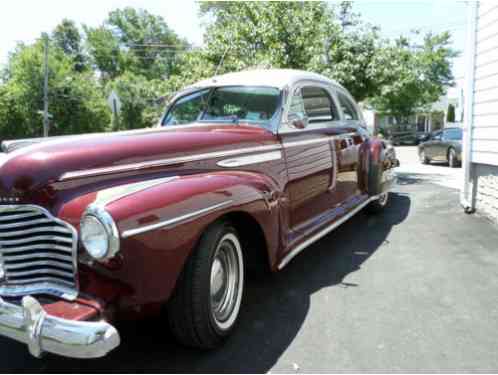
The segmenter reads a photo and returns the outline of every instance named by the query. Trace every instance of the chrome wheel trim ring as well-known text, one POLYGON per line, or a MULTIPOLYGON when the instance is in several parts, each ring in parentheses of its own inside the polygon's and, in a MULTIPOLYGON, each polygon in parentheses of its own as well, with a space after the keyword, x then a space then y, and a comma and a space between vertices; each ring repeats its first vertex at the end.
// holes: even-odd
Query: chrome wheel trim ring
POLYGON ((381 206, 385 206, 387 204, 389 195, 389 192, 386 192, 379 195, 378 202, 381 206))
POLYGON ((228 233, 223 236, 219 242, 211 265, 210 286, 210 310, 213 321, 220 330, 227 330, 233 325, 239 313, 242 296, 244 276, 244 270, 242 252, 240 244, 236 236, 232 233, 228 233))
POLYGON ((454 161, 455 157, 455 152, 452 148, 449 152, 449 164, 452 165, 453 165, 455 160, 454 161))

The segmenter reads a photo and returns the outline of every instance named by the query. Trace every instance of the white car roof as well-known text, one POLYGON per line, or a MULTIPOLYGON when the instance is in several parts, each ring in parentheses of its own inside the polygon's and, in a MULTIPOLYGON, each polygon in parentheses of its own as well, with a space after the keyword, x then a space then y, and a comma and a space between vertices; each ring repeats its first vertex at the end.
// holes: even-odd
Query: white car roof
POLYGON ((250 70, 226 74, 217 76, 197 82, 187 88, 198 88, 226 86, 260 86, 273 87, 281 89, 287 86, 292 86, 295 82, 303 80, 312 80, 341 87, 337 82, 319 74, 300 70, 284 69, 260 69, 256 70, 250 70))

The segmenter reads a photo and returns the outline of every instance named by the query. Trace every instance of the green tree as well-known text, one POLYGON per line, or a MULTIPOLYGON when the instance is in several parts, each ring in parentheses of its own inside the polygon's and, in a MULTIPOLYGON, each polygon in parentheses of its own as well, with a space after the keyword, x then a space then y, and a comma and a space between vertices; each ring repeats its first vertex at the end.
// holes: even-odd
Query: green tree
POLYGON ((207 29, 205 37, 211 63, 216 64, 226 55, 221 72, 233 71, 256 66, 261 67, 288 68, 316 71, 336 80, 349 89, 354 97, 360 101, 379 92, 384 62, 379 51, 384 47, 377 28, 361 21, 359 15, 353 13, 351 3, 344 2, 333 7, 324 2, 202 2, 201 13, 208 16, 212 20, 207 29))
POLYGON ((166 81, 162 80, 149 80, 143 76, 135 74, 130 72, 126 72, 108 84, 106 91, 115 90, 119 97, 122 104, 121 111, 119 117, 119 126, 114 123, 114 130, 138 129, 148 127, 155 125, 163 108, 161 98, 164 94, 170 92, 166 81))
POLYGON ((201 13, 210 17, 213 21, 208 25, 205 38, 212 63, 217 64, 222 58, 226 54, 221 72, 237 70, 255 66, 301 69, 305 68, 314 55, 323 49, 323 36, 326 29, 338 29, 332 21, 330 8, 323 2, 204 2, 201 6, 201 13))
POLYGON ((422 46, 415 46, 406 38, 399 38, 383 50, 384 70, 382 76, 384 77, 379 94, 370 99, 370 103, 381 113, 395 116, 399 122, 406 121, 407 117, 419 110, 429 110, 432 103, 436 102, 446 91, 447 87, 453 85, 453 76, 451 70, 451 60, 458 55, 450 46, 450 34, 446 32, 436 35, 429 33, 424 37, 422 46))
MULTIPOLYGON (((79 73, 74 70, 73 60, 51 41, 49 49, 49 110, 52 116, 50 135, 75 134, 108 130, 110 115, 104 99, 92 72, 79 73)), ((0 87, 0 139, 35 137, 42 135, 42 117, 40 113, 43 106, 43 79, 44 75, 43 62, 44 48, 42 40, 32 45, 19 44, 16 49, 10 56, 3 74, 5 81, 0 87)))
POLYGON ((65 55, 69 57, 73 60, 74 70, 81 72, 88 69, 87 63, 87 59, 83 50, 81 35, 74 21, 64 19, 55 29, 52 34, 52 38, 54 45, 58 47, 63 51, 65 55))
POLYGON ((94 68, 100 72, 102 79, 106 80, 110 80, 114 79, 126 70, 125 55, 122 54, 119 41, 110 30, 102 26, 95 28, 91 28, 84 26, 88 50, 94 68))
POLYGON ((144 10, 137 10, 130 7, 111 11, 103 25, 95 28, 85 27, 89 52, 96 68, 103 74, 104 78, 113 79, 127 71, 151 79, 166 78, 174 73, 175 62, 180 54, 190 46, 176 35, 168 26, 162 17, 153 15, 144 10))

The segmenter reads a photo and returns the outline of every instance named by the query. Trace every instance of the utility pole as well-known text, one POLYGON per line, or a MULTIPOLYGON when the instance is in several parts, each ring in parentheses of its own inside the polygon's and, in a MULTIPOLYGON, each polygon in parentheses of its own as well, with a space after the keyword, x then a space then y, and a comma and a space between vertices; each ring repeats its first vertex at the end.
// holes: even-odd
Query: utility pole
POLYGON ((48 137, 49 132, 49 128, 48 97, 48 57, 49 39, 47 34, 45 32, 44 37, 44 99, 43 122, 43 136, 48 137))

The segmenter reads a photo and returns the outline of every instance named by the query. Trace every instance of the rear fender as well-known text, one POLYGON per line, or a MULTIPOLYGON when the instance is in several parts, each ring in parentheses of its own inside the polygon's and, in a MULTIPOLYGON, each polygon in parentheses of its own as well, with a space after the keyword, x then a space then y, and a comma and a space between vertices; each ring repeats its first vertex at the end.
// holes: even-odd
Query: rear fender
POLYGON ((360 189, 370 196, 376 196, 389 190, 392 186, 395 180, 393 168, 399 165, 398 161, 395 154, 395 149, 385 141, 376 138, 372 138, 363 143, 360 149, 360 165, 358 178, 360 189))

